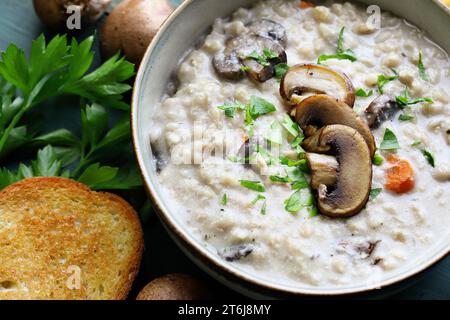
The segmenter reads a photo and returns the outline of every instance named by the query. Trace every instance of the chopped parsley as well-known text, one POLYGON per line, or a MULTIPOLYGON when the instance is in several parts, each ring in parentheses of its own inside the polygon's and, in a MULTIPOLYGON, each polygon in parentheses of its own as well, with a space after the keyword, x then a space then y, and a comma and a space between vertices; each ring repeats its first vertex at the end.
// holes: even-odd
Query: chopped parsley
POLYGON ((285 63, 280 63, 276 65, 275 66, 275 75, 276 79, 281 80, 282 78, 287 72, 289 68, 289 66, 285 63))
POLYGON ((265 138, 269 141, 273 143, 281 145, 283 142, 283 136, 282 127, 279 122, 275 120, 275 121, 272 122, 269 133, 265 135, 265 138))
POLYGON ((434 168, 435 166, 435 159, 432 153, 424 149, 421 150, 421 151, 424 156, 430 165, 434 168))
POLYGON ((272 182, 281 183, 289 183, 293 181, 289 178, 289 176, 272 175, 269 177, 272 182))
POLYGON ((337 47, 336 54, 328 55, 322 54, 324 55, 320 55, 317 61, 318 64, 321 64, 323 61, 331 59, 348 60, 349 60, 353 62, 357 60, 355 53, 350 49, 344 49, 344 35, 345 27, 342 27, 339 34, 337 47))
POLYGON ((289 157, 284 156, 280 156, 279 159, 281 164, 290 167, 299 167, 301 171, 306 172, 310 171, 309 170, 308 166, 307 161, 306 159, 294 160, 287 158, 289 157))
POLYGON ((281 123, 281 124, 291 136, 296 137, 301 133, 301 130, 298 124, 292 120, 290 116, 287 114, 285 114, 282 122, 281 123))
POLYGON ((294 190, 299 189, 309 188, 309 184, 306 178, 303 173, 299 168, 295 168, 295 169, 291 171, 289 175, 293 181, 291 184, 291 188, 294 190))
POLYGON ((302 209, 306 207, 310 207, 314 205, 314 201, 313 196, 309 189, 297 189, 288 199, 284 200, 285 210, 291 213, 296 213, 302 209))
POLYGON ((423 98, 411 99, 407 87, 405 87, 401 95, 400 96, 396 96, 396 102, 401 106, 413 105, 419 103, 425 102, 429 103, 433 103, 433 100, 430 98, 423 98))
POLYGON ((259 192, 265 192, 265 188, 263 184, 259 181, 241 180, 239 180, 239 181, 241 185, 242 186, 251 190, 253 190, 259 192))
POLYGON ((265 196, 258 194, 256 198, 250 203, 253 205, 257 203, 257 202, 261 200, 265 200, 266 198, 265 196))
POLYGON ((393 131, 392 131, 388 128, 386 128, 384 135, 383 140, 380 145, 379 149, 384 150, 395 150, 400 148, 397 138, 393 131))
POLYGON ((415 119, 415 116, 411 115, 403 114, 401 114, 398 119, 401 121, 410 121, 415 119))
POLYGON ((226 103, 217 107, 218 109, 223 110, 226 116, 230 118, 234 118, 235 114, 236 114, 236 110, 245 110, 246 108, 246 106, 240 102, 238 101, 237 101, 233 103, 226 103))
POLYGON ((382 191, 382 188, 375 188, 371 190, 370 190, 369 194, 369 198, 370 200, 374 200, 382 191))
POLYGON ((257 61, 260 65, 261 65, 265 67, 270 66, 270 64, 269 60, 272 60, 278 58, 278 54, 266 48, 265 48, 262 55, 260 55, 255 51, 254 51, 249 55, 245 58, 250 59, 257 61))
POLYGON ((226 204, 227 206, 228 200, 228 195, 225 193, 224 193, 221 200, 220 204, 225 206, 226 204))
POLYGON ((360 88, 355 92, 356 96, 361 97, 368 97, 372 96, 373 92, 373 90, 369 90, 368 92, 361 88, 360 88))
POLYGON ((275 157, 266 149, 262 146, 258 144, 256 146, 256 152, 260 154, 264 159, 268 166, 269 165, 275 165, 276 163, 277 162, 275 157))
POLYGON ((383 75, 385 74, 378 75, 377 84, 379 93, 383 94, 384 92, 384 86, 388 83, 395 80, 399 78, 397 71, 394 69, 390 69, 393 71, 394 75, 388 76, 383 75))
POLYGON ((426 70, 423 63, 422 58, 422 52, 419 52, 419 57, 418 64, 419 74, 421 78, 425 81, 428 81, 429 79, 428 74, 427 76, 426 70))
POLYGON ((252 95, 250 99, 250 101, 246 108, 246 124, 252 124, 254 120, 256 120, 259 116, 276 111, 276 107, 271 103, 264 99, 263 98, 252 95))
POLYGON ((411 145, 411 147, 415 147, 419 146, 422 142, 419 140, 414 141, 411 145))
POLYGON ((260 212, 263 216, 264 215, 266 214, 267 206, 267 202, 268 201, 264 200, 263 204, 260 210, 260 212))

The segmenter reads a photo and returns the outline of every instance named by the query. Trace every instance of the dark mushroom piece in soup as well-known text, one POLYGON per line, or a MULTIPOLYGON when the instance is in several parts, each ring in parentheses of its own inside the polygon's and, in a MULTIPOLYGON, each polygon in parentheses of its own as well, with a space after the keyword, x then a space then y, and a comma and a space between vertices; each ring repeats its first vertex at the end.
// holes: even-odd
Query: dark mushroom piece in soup
POLYGON ((372 101, 365 111, 365 117, 368 124, 371 129, 376 129, 385 121, 392 118, 401 108, 395 100, 390 97, 386 95, 381 95, 372 101))
POLYGON ((213 65, 218 75, 224 78, 232 80, 240 80, 246 73, 255 80, 263 83, 275 75, 275 65, 287 62, 287 57, 283 47, 279 44, 267 38, 252 34, 245 34, 240 36, 227 40, 225 50, 216 54, 213 60, 213 65))
POLYGON ((249 33, 252 33, 261 37, 269 38, 284 47, 286 47, 287 41, 287 36, 286 29, 280 24, 271 20, 267 19, 256 20, 251 22, 246 25, 249 33))

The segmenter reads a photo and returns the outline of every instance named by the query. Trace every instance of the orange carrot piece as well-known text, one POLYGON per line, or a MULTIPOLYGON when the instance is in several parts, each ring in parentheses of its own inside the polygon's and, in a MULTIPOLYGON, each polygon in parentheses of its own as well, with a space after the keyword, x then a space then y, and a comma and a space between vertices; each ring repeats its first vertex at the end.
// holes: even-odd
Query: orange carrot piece
POLYGON ((389 190, 400 194, 409 192, 413 189, 415 185, 414 174, 413 170, 411 166, 407 160, 401 159, 394 155, 389 155, 387 159, 389 163, 394 165, 386 170, 386 179, 385 188, 389 190))
POLYGON ((310 2, 304 1, 300 1, 299 6, 302 9, 313 8, 314 6, 314 4, 310 2))

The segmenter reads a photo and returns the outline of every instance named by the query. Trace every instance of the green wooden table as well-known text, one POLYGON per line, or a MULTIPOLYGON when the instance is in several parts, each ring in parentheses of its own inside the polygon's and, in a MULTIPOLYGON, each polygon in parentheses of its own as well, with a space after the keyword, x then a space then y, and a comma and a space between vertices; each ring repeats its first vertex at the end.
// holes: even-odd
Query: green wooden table
MULTIPOLYGON (((152 216, 144 225, 146 248, 140 273, 130 297, 134 296, 140 288, 153 278, 167 273, 178 272, 189 273, 208 282, 216 297, 233 298, 240 298, 239 294, 233 292, 222 286, 201 271, 180 251, 169 237, 156 217, 152 216)), ((28 51, 31 45, 31 41, 43 32, 51 35, 42 25, 34 12, 32 0, 0 0, 0 51, 4 50, 9 43, 13 42, 18 46, 28 51)), ((395 299, 450 299, 450 257, 447 257, 424 275, 419 281, 391 297, 395 299)), ((71 106, 70 101, 66 101, 65 105, 54 109, 51 113, 52 119, 51 123, 59 127, 64 126, 75 131, 79 130, 77 123, 73 121, 73 117, 78 117, 78 111, 77 106, 71 106)), ((92 33, 94 29, 84 31, 78 36, 83 37, 92 33)), ((100 63, 100 59, 97 53, 96 64, 100 63)), ((171 0, 176 4, 182 0, 171 0)), ((96 49, 98 53, 98 43, 96 49)))

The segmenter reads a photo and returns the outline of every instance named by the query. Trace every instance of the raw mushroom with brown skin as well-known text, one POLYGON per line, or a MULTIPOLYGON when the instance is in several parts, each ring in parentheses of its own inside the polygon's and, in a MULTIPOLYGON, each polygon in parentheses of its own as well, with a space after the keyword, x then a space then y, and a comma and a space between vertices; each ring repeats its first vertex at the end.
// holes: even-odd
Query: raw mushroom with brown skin
POLYGON ((131 62, 139 65, 149 44, 159 29, 161 25, 172 12, 173 8, 168 0, 123 0, 112 12, 107 19, 101 31, 101 50, 103 58, 108 58, 119 52, 123 53, 127 58, 131 62))
MULTIPOLYGON (((314 186, 317 193, 317 202, 319 211, 326 216, 336 218, 350 217, 360 212, 368 201, 372 178, 372 158, 370 154, 369 149, 362 135, 352 128, 344 125, 335 124, 326 126, 318 130, 315 134, 313 140, 316 144, 311 144, 307 147, 309 152, 325 152, 329 155, 335 156, 338 166, 334 183, 331 181, 326 185, 322 178, 323 183, 314 186)), ((312 178, 314 182, 316 172, 312 171, 312 178)))
POLYGON ((56 31, 65 31, 67 28, 67 19, 75 12, 68 10, 70 6, 76 6, 79 10, 82 23, 82 27, 86 24, 91 24, 97 21, 107 9, 111 2, 111 0, 33 0, 34 7, 37 14, 43 23, 48 27, 56 31))
POLYGON ((280 94, 285 101, 289 104, 294 105, 300 102, 306 96, 318 94, 325 94, 330 96, 345 103, 351 107, 353 107, 355 100, 355 90, 350 79, 345 74, 321 65, 311 64, 299 64, 289 68, 283 77, 280 84, 280 94))
POLYGON ((287 57, 283 47, 279 44, 267 38, 252 34, 244 34, 237 37, 231 38, 226 41, 226 46, 224 50, 216 54, 213 59, 213 65, 217 73, 222 77, 231 80, 240 80, 246 73, 255 80, 260 82, 264 82, 274 76, 275 70, 275 65, 287 62, 287 57), (268 50, 276 55, 276 57, 268 60, 266 66, 261 64, 257 61, 249 56, 253 54, 264 56, 264 50, 268 50))
POLYGON ((368 146, 371 156, 373 156, 376 150, 374 137, 367 125, 347 104, 327 95, 320 94, 308 97, 301 101, 296 107, 296 113, 295 117, 296 121, 309 137, 303 142, 304 148, 308 148, 311 143, 315 144, 314 140, 317 136, 313 135, 315 130, 312 128, 319 128, 326 125, 337 124, 348 126, 358 131, 364 138, 368 146))

